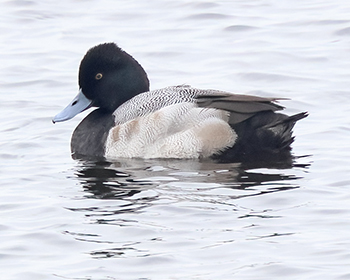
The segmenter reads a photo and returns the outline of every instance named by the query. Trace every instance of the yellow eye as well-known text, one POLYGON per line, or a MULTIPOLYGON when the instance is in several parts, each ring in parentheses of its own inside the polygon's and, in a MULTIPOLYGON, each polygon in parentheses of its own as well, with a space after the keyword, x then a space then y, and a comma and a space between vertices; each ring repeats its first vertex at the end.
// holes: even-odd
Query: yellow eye
POLYGON ((103 76, 102 73, 97 73, 95 77, 96 80, 100 80, 103 76))

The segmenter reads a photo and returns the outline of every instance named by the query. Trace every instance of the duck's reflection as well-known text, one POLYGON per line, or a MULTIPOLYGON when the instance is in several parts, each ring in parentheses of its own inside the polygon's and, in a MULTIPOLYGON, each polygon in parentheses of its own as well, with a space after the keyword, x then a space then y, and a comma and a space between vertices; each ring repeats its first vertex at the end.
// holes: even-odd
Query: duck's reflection
MULTIPOLYGON (((110 162, 106 161, 79 161, 75 173, 84 190, 86 201, 83 208, 70 208, 71 210, 81 212, 94 224, 113 226, 120 228, 136 229, 140 227, 139 214, 148 211, 152 212, 153 206, 165 205, 169 203, 175 206, 177 202, 185 201, 187 204, 196 206, 218 208, 226 207, 239 212, 243 211, 236 206, 237 199, 264 195, 298 188, 298 181, 299 177, 293 174, 293 170, 273 169, 246 170, 242 164, 234 163, 218 163, 211 161, 181 160, 144 160, 130 159, 110 162), (114 201, 96 205, 96 203, 89 203, 89 199, 98 200, 112 200, 114 201)), ((101 243, 105 244, 107 248, 90 252, 92 258, 101 258, 122 257, 125 253, 140 256, 146 252, 139 251, 136 245, 125 244, 118 246, 115 241, 107 240, 99 235, 94 236, 90 234, 82 237, 80 233, 66 232, 82 241, 101 243)), ((245 212, 240 217, 252 215, 249 211, 245 212)), ((265 213, 257 213, 252 214, 267 217, 265 213)), ((305 168, 304 164, 299 166, 305 168)))
POLYGON ((128 184, 126 183, 125 178, 129 177, 130 175, 126 173, 110 168, 111 164, 108 162, 104 162, 101 161, 97 162, 87 162, 84 164, 82 164, 76 172, 77 177, 79 178, 82 185, 87 194, 87 197, 91 197, 101 199, 115 199, 119 198, 128 197, 140 192, 140 190, 127 188, 128 184))
MULTIPOLYGON (((208 183, 229 187, 233 189, 245 189, 258 185, 280 181, 285 182, 279 186, 274 183, 274 191, 283 190, 288 189, 288 182, 295 187, 293 180, 298 179, 294 174, 288 175, 284 169, 274 169, 278 173, 265 172, 267 173, 246 170, 251 164, 231 163, 219 163, 211 161, 187 160, 154 160, 132 159, 127 159, 118 161, 80 161, 75 173, 86 192, 86 197, 101 199, 121 199, 133 196, 145 190, 174 181, 199 184, 208 183)), ((274 167, 284 168, 286 163, 280 163, 276 162, 274 167)), ((307 164, 293 164, 300 168, 306 168, 307 164)))

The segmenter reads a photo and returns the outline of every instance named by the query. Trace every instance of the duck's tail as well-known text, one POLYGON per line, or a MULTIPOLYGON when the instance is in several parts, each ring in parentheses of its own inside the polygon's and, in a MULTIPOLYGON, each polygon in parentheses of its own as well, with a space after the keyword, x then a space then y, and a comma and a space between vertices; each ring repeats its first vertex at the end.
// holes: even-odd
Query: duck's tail
POLYGON ((270 111, 256 113, 253 117, 232 126, 238 136, 237 140, 234 146, 223 153, 220 157, 221 160, 230 161, 228 160, 233 159, 244 162, 251 161, 292 161, 291 150, 291 145, 294 141, 294 137, 292 134, 292 130, 296 122, 308 116, 308 112, 303 112, 295 115, 289 116, 283 114, 270 111))
POLYGON ((242 140, 255 150, 264 150, 275 153, 285 149, 290 150, 290 146, 294 140, 292 133, 292 129, 297 121, 307 117, 307 112, 303 112, 295 115, 289 116, 280 113, 276 113, 269 111, 258 113, 248 120, 234 126, 235 131, 242 140))
POLYGON ((238 161, 243 162, 252 161, 277 160, 291 159, 291 145, 295 138, 292 135, 292 130, 296 122, 308 116, 308 112, 304 112, 290 116, 274 112, 284 108, 275 102, 280 99, 274 98, 264 98, 252 96, 227 94, 222 96, 212 95, 213 96, 206 95, 197 97, 197 103, 199 107, 214 108, 224 110, 230 113, 229 123, 236 133, 238 137, 234 146, 225 151, 221 154, 214 157, 226 161, 238 161))

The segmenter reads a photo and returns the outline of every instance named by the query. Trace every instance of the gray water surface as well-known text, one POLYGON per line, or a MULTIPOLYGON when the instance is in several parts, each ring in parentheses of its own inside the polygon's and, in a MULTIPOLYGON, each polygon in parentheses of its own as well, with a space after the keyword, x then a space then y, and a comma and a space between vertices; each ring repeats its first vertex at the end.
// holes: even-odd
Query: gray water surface
POLYGON ((345 1, 212 1, 109 1, 3 1, 0 10, 0 124, 0 172, 1 176, 0 217, 0 279, 229 279, 350 279, 350 148, 350 58, 350 4, 345 1), (264 96, 287 97, 291 99, 281 102, 289 115, 307 110, 311 115, 296 125, 293 152, 298 158, 294 168, 247 168, 240 165, 183 160, 122 160, 110 163, 75 161, 70 156, 69 144, 72 131, 87 112, 66 123, 53 125, 50 120, 78 93, 77 73, 80 60, 88 49, 96 44, 114 41, 139 61, 148 72, 152 89, 179 84, 264 96))

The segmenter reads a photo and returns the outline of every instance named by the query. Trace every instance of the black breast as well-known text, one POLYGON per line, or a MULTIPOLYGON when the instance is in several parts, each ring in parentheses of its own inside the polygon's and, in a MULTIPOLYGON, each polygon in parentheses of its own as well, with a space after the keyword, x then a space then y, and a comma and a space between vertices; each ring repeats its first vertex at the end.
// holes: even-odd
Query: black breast
POLYGON ((92 157, 97 158, 104 157, 105 151, 105 144, 108 134, 109 130, 114 126, 114 116, 109 113, 106 113, 98 109, 89 114, 78 126, 73 133, 71 141, 71 150, 73 158, 92 157))

